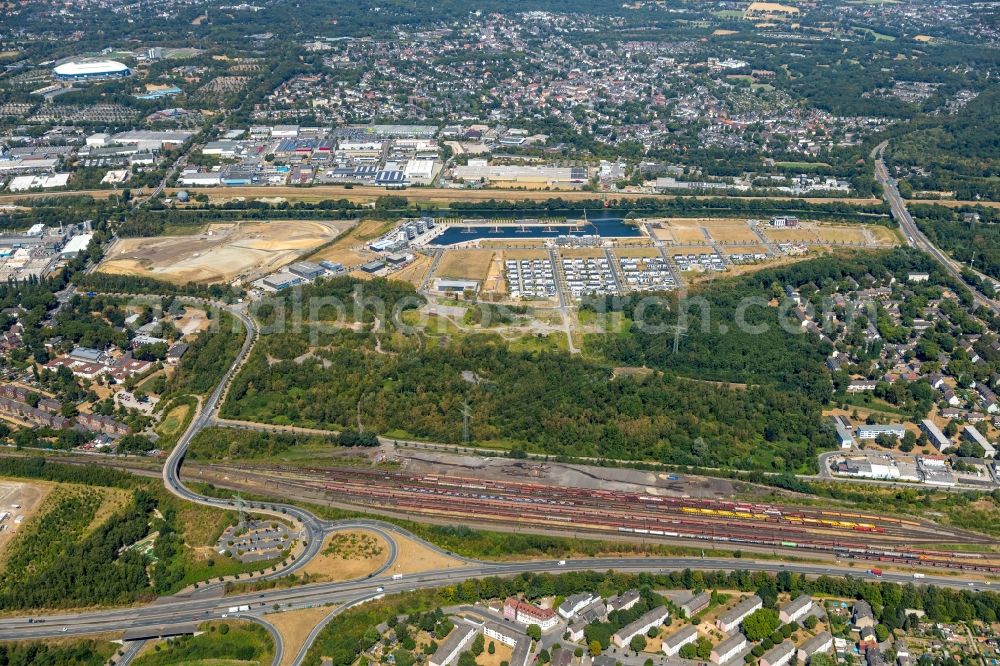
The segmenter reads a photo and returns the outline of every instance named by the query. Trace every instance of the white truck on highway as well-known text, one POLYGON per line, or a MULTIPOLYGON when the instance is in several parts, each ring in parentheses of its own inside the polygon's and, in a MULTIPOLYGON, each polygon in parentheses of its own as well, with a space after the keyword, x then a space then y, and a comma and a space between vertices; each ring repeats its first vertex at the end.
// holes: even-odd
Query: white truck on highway
POLYGON ((239 606, 233 606, 228 608, 228 613, 234 613, 247 611, 251 610, 249 605, 241 605, 239 606))
POLYGON ((393 574, 391 578, 395 581, 396 580, 400 580, 404 577, 403 576, 402 574, 393 574))

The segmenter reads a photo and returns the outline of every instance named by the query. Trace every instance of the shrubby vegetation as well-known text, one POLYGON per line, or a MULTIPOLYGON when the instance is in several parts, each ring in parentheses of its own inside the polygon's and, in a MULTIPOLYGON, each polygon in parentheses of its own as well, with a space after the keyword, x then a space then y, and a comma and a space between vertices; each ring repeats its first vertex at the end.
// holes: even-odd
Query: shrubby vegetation
POLYGON ((922 231, 933 243, 957 260, 973 267, 992 278, 1000 280, 1000 210, 983 206, 966 209, 958 209, 937 205, 916 205, 910 204, 908 208, 922 231), (980 222, 968 222, 963 219, 963 213, 979 214, 980 222))
POLYGON ((246 459, 275 456, 296 446, 317 445, 332 447, 343 446, 375 446, 378 442, 373 434, 347 431, 327 436, 306 435, 275 433, 227 428, 205 428, 192 439, 186 456, 192 461, 201 460, 246 459))
POLYGON ((374 303, 422 302, 409 285, 380 281, 364 284, 349 278, 321 281, 285 298, 281 307, 261 313, 263 326, 282 331, 264 335, 231 388, 223 415, 246 420, 334 429, 361 427, 385 435, 457 443, 462 441, 462 403, 471 405, 471 438, 477 443, 562 456, 640 460, 667 464, 785 471, 812 470, 817 452, 835 445, 819 414, 835 389, 823 364, 832 347, 811 334, 791 332, 779 325, 780 311, 766 300, 782 303, 784 285, 791 284, 818 306, 848 276, 904 274, 909 270, 933 270, 930 260, 916 252, 900 251, 828 257, 709 284, 691 293, 708 307, 694 306, 686 323, 677 317, 681 304, 672 295, 647 308, 640 296, 586 302, 583 307, 598 313, 617 309, 628 321, 638 319, 640 307, 646 323, 659 326, 653 333, 636 324, 624 333, 588 338, 589 358, 555 351, 515 351, 499 336, 478 333, 446 339, 400 334, 389 312, 379 312, 374 303), (307 327, 295 327, 289 314, 312 297, 335 297, 346 306, 347 320, 364 323, 360 330, 324 325, 335 314, 332 306, 307 327), (761 302, 745 311, 746 323, 766 325, 764 333, 748 335, 736 324, 740 303, 750 296, 761 302), (612 377, 612 366, 640 366, 657 370, 650 374, 612 377), (674 349, 677 326, 686 333, 674 349), (724 388, 703 380, 729 383, 724 388))
POLYGON ((232 301, 237 293, 229 284, 203 284, 192 282, 182 285, 147 277, 119 275, 97 272, 76 275, 74 282, 80 290, 113 293, 153 294, 162 295, 188 296, 232 301))
POLYGON ((117 647, 114 643, 89 640, 80 640, 69 644, 53 645, 43 642, 10 642, 0 643, 0 663, 4 666, 103 666, 115 652, 117 647))
POLYGON ((236 521, 235 513, 193 505, 173 497, 163 489, 159 481, 96 465, 80 466, 49 462, 39 457, 0 457, 0 475, 126 489, 130 494, 127 506, 92 526, 100 500, 100 492, 85 487, 54 496, 44 514, 29 524, 28 529, 10 544, 8 565, 0 573, 0 608, 66 607, 97 604, 106 605, 126 603, 159 594, 171 594, 187 585, 211 578, 258 569, 271 563, 244 564, 222 555, 207 561, 195 558, 189 546, 212 545, 225 526, 236 521), (157 561, 150 567, 146 555, 126 548, 155 531, 159 533, 151 553, 157 561))
POLYGON ((217 386, 237 355, 243 344, 246 334, 246 328, 227 312, 223 312, 217 327, 203 332, 197 337, 183 357, 175 373, 170 377, 163 397, 171 397, 187 393, 207 394, 217 386))
POLYGON ((252 663, 265 664, 270 663, 274 650, 273 640, 265 628, 251 622, 241 622, 233 624, 222 622, 213 622, 200 625, 199 629, 202 633, 197 636, 183 636, 167 640, 163 648, 144 654, 133 661, 138 666, 170 666, 191 663, 252 663))
POLYGON ((467 400, 472 408, 471 431, 475 441, 508 444, 534 451, 575 456, 645 459, 680 464, 769 466, 768 456, 787 456, 778 468, 805 466, 824 440, 814 403, 801 396, 764 387, 728 390, 663 374, 642 378, 611 379, 611 368, 562 353, 511 351, 499 337, 474 335, 443 348, 435 347, 392 357, 372 353, 374 334, 341 332, 333 349, 317 351, 315 360, 267 362, 267 355, 279 347, 295 346, 293 340, 279 338, 273 345, 266 337, 232 385, 223 416, 249 420, 328 428, 355 427, 359 410, 364 428, 383 433, 398 433, 452 443, 461 442, 461 404, 467 400), (474 371, 482 380, 472 385, 462 377, 464 371, 474 371), (330 369, 324 368, 323 359, 332 362, 330 369))
POLYGON ((156 502, 145 491, 137 491, 126 508, 110 517, 92 531, 87 531, 101 503, 101 494, 91 490, 60 490, 49 501, 49 509, 10 545, 4 569, 0 576, 0 608, 68 607, 97 604, 120 604, 135 600, 148 585, 145 556, 133 550, 122 550, 146 536, 149 528, 148 517, 156 502))

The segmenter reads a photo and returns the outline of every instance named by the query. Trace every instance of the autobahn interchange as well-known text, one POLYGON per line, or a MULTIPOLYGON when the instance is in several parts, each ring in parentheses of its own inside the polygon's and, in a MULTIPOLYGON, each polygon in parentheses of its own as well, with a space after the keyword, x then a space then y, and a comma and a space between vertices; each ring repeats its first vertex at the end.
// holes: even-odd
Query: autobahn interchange
MULTIPOLYGON (((949 257, 929 240, 918 227, 908 210, 893 178, 889 174, 883 158, 888 141, 884 141, 874 148, 871 155, 875 162, 875 178, 882 188, 885 201, 889 204, 893 218, 899 223, 909 245, 920 249, 929 254, 940 263, 951 276, 960 282, 964 282, 961 271, 949 257)), ((984 295, 980 291, 969 285, 975 301, 995 314, 1000 314, 1000 304, 984 295)))
MULTIPOLYGON (((731 558, 670 557, 662 558, 610 558, 571 560, 561 563, 550 560, 510 563, 484 562, 466 559, 464 567, 426 572, 397 579, 385 574, 396 553, 394 533, 416 540, 414 536, 394 525, 375 520, 327 522, 294 505, 260 501, 251 505, 254 512, 281 517, 292 517, 306 530, 307 550, 287 567, 262 578, 284 575, 301 566, 319 551, 325 534, 333 530, 363 527, 377 531, 390 545, 389 562, 369 578, 338 583, 315 583, 296 587, 238 594, 226 597, 202 594, 171 598, 148 606, 52 615, 10 618, 0 622, 0 640, 84 635, 99 632, 149 629, 221 618, 234 606, 251 606, 246 617, 268 625, 261 616, 276 608, 284 610, 309 607, 358 603, 382 595, 450 585, 487 576, 510 576, 526 573, 556 573, 599 569, 626 572, 667 572, 685 568, 779 572, 786 571, 813 576, 857 575, 859 570, 844 564, 814 564, 731 558)), ((237 307, 228 308, 247 328, 247 336, 239 354, 220 383, 207 399, 164 465, 163 478, 168 489, 183 499, 225 509, 233 508, 231 501, 197 494, 182 484, 180 471, 184 453, 194 436, 211 422, 230 380, 252 347, 257 334, 254 322, 237 307)), ((945 587, 978 590, 991 590, 990 584, 978 578, 957 576, 927 576, 920 581, 945 587)), ((885 572, 882 580, 901 583, 914 581, 910 574, 885 572)), ((308 648, 309 642, 300 649, 296 663, 304 656, 308 648)), ((425 546, 441 552, 441 548, 422 541, 425 546)), ((318 629, 310 635, 310 642, 318 633, 318 629)))
MULTIPOLYGON (((288 565, 258 579, 281 577, 302 567, 320 551, 325 535, 337 529, 366 528, 377 532, 390 546, 389 562, 366 579, 343 582, 320 583, 221 597, 221 582, 202 586, 198 593, 161 599, 158 603, 137 607, 8 618, 0 621, 0 640, 77 636, 101 632, 146 629, 222 618, 232 606, 250 606, 250 611, 241 614, 266 626, 276 639, 275 664, 282 660, 281 638, 261 616, 276 608, 284 610, 325 605, 341 606, 331 616, 344 608, 382 595, 445 586, 486 576, 512 576, 524 573, 555 573, 599 569, 626 572, 660 573, 686 568, 709 570, 787 571, 813 576, 859 575, 857 568, 840 563, 820 564, 735 558, 661 557, 584 559, 555 562, 551 560, 509 563, 466 560, 463 567, 413 574, 397 580, 385 573, 397 554, 393 533, 417 539, 394 525, 376 520, 326 522, 296 505, 273 502, 253 502, 249 508, 255 513, 296 520, 304 533, 305 550, 288 565)), ((180 470, 188 445, 198 433, 212 424, 230 382, 248 356, 258 336, 257 326, 241 305, 214 304, 227 310, 243 324, 246 334, 241 350, 215 389, 200 406, 191 423, 169 455, 161 472, 166 489, 184 500, 224 509, 233 509, 233 501, 196 494, 181 482, 180 470)), ((925 250, 941 262, 951 274, 961 280, 961 273, 948 258, 927 240, 913 222, 881 158, 886 144, 881 144, 871 153, 876 160, 876 177, 883 188, 884 195, 910 244, 925 250)), ((990 582, 958 572, 952 576, 925 575, 919 582, 946 587, 982 591, 991 590, 990 582)), ((897 583, 914 582, 911 574, 886 571, 880 580, 897 583)), ((297 654, 295 664, 301 661, 322 625, 315 628, 297 654)), ((1000 314, 999 305, 974 290, 976 301, 1000 314)), ((134 643, 126 656, 126 662, 136 651, 134 643)), ((441 551, 437 546, 421 541, 426 547, 441 551)))
MULTIPOLYGON (((453 585, 463 581, 491 576, 512 576, 524 573, 563 573, 571 571, 610 570, 626 573, 665 573, 685 568, 729 571, 738 570, 776 572, 785 571, 813 576, 863 575, 858 570, 839 564, 819 564, 753 560, 734 558, 666 557, 568 559, 564 564, 551 560, 507 563, 473 562, 464 567, 424 572, 395 579, 385 574, 359 580, 331 583, 317 583, 282 589, 237 594, 220 598, 194 598, 170 600, 148 606, 30 617, 9 618, 0 623, 0 639, 53 637, 197 622, 229 615, 227 608, 249 604, 249 614, 257 615, 272 611, 276 605, 282 610, 345 603, 355 599, 453 585)), ((952 588, 984 591, 992 589, 985 581, 929 575, 919 582, 952 588)), ((886 571, 880 580, 898 583, 914 582, 912 575, 886 571)))

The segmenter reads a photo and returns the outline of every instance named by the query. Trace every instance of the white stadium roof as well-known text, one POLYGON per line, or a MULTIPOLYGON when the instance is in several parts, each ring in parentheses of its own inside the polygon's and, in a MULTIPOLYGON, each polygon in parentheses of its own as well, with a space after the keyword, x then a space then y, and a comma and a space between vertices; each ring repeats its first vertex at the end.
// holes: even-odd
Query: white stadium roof
POLYGON ((62 63, 54 68, 54 74, 61 76, 91 76, 109 74, 107 75, 119 74, 127 72, 129 68, 125 65, 119 62, 108 60, 99 60, 97 61, 74 61, 62 63))

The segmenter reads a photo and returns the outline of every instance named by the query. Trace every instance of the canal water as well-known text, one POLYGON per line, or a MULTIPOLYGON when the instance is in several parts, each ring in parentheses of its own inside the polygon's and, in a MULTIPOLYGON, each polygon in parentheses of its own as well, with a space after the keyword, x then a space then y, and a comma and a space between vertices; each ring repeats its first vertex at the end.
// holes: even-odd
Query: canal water
MULTIPOLYGON (((612 211, 586 212, 587 224, 573 225, 539 225, 522 227, 516 224, 508 223, 492 226, 477 226, 467 227, 458 222, 441 219, 440 222, 454 224, 433 240, 434 245, 452 245, 479 239, 518 239, 551 238, 568 235, 575 236, 596 236, 612 238, 638 237, 642 235, 638 226, 625 222, 623 214, 612 211)), ((584 211, 570 211, 566 217, 575 220, 583 220, 584 211)), ((530 214, 524 215, 527 219, 530 214)))

